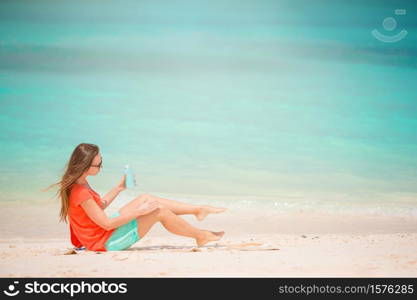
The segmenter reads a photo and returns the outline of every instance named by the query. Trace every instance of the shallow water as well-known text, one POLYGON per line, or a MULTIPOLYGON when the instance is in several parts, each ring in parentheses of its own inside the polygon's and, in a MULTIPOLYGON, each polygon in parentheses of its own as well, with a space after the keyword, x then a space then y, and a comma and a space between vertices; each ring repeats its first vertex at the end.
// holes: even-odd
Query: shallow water
POLYGON ((3 1, 0 5, 0 168, 0 201, 34 201, 51 197, 40 190, 58 180, 74 147, 83 141, 100 145, 104 167, 100 175, 89 180, 99 193, 104 193, 118 182, 125 164, 130 164, 136 173, 139 185, 135 190, 125 192, 119 201, 127 201, 139 193, 148 192, 189 201, 201 201, 230 206, 263 206, 279 210, 351 211, 406 215, 417 215, 417 70, 416 5, 409 1, 303 1, 213 1, 198 4, 192 1, 135 2, 123 6, 115 1, 101 3, 74 1, 62 5, 55 2, 3 1), (397 43, 384 43, 371 36, 373 28, 392 36, 405 28, 409 34, 397 43), (398 27, 390 33, 384 29, 382 22, 386 17, 394 17, 398 27), (394 9, 407 9, 406 15, 395 15, 394 9))

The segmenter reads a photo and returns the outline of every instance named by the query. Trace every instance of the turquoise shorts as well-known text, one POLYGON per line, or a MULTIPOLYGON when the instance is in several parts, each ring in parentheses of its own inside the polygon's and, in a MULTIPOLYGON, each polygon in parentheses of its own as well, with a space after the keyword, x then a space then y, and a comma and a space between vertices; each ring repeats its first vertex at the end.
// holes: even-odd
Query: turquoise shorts
MULTIPOLYGON (((133 244, 137 242, 140 238, 138 232, 137 220, 136 218, 131 221, 121 226, 116 228, 116 229, 111 235, 105 244, 105 248, 109 251, 120 251, 129 248, 133 244)), ((120 216, 119 212, 117 212, 113 214, 108 218, 114 218, 120 216)))

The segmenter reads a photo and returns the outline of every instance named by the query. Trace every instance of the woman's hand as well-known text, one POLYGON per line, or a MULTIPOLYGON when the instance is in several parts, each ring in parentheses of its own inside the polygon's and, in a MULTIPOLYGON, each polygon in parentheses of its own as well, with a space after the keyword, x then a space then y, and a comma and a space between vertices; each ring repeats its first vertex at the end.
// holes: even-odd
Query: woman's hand
POLYGON ((136 207, 135 211, 139 217, 139 215, 145 215, 153 211, 158 208, 159 208, 160 205, 158 201, 151 199, 146 199, 146 200, 142 202, 136 207))
POLYGON ((122 179, 118 185, 117 184, 117 189, 120 191, 122 191, 126 189, 126 175, 123 175, 122 179))

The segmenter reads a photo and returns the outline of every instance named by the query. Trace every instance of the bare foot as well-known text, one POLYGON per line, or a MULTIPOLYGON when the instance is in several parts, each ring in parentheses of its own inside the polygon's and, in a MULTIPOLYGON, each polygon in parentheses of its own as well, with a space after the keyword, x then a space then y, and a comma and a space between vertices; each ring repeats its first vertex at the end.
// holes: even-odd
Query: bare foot
POLYGON ((209 214, 212 213, 218 213, 222 212, 226 210, 226 208, 215 207, 209 206, 201 206, 198 210, 198 211, 195 215, 198 220, 201 221, 209 214))
POLYGON ((196 240, 198 247, 204 246, 207 243, 212 241, 216 241, 220 240, 223 236, 224 235, 224 231, 219 232, 215 232, 204 230, 204 234, 201 238, 197 238, 196 240))

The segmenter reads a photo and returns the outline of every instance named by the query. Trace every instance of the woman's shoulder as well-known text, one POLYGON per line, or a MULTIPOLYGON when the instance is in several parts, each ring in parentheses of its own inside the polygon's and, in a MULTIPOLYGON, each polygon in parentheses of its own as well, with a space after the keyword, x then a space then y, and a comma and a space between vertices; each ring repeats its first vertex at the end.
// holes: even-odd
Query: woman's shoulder
POLYGON ((98 195, 91 187, 87 187, 87 186, 75 183, 71 186, 70 191, 70 196, 73 195, 77 195, 81 193, 88 193, 94 196, 98 196, 98 195))
POLYGON ((70 186, 70 190, 73 191, 83 189, 87 189, 87 187, 83 185, 76 183, 74 183, 70 186))
POLYGON ((100 196, 91 189, 85 186, 78 184, 73 184, 70 191, 69 196, 69 200, 70 206, 74 207, 78 207, 81 203, 82 202, 89 199, 93 199, 94 201, 99 202, 100 200, 100 196))
POLYGON ((75 183, 73 184, 72 184, 70 188, 70 192, 69 195, 76 195, 80 193, 84 193, 89 192, 89 190, 86 186, 75 183))

